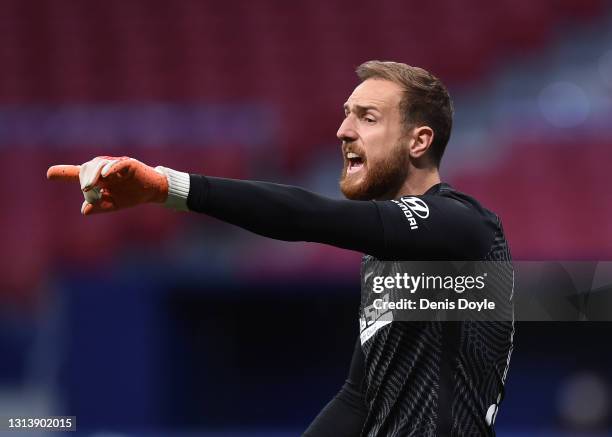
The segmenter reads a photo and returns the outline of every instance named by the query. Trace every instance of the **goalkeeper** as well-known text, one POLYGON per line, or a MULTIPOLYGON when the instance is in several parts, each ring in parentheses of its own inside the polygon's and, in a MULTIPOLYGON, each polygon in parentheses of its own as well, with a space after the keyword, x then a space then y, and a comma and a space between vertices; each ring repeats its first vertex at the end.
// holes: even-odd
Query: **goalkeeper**
MULTIPOLYGON (((441 182, 438 169, 450 135, 453 109, 448 92, 440 81, 425 70, 400 63, 369 61, 356 69, 361 81, 344 105, 345 117, 338 131, 344 164, 339 185, 347 200, 330 199, 296 187, 260 182, 226 179, 186 173, 163 167, 153 168, 129 157, 98 157, 80 166, 58 165, 48 169, 48 179, 79 181, 85 198, 80 211, 86 216, 128 208, 145 203, 160 203, 174 209, 204 213, 266 237, 289 241, 311 241, 362 252, 362 302, 368 301, 366 278, 380 270, 384 260, 511 260, 499 218, 470 197, 441 182)), ((512 348, 513 322, 485 323, 453 322, 384 322, 362 304, 360 310, 360 336, 355 346, 348 379, 336 397, 321 412, 305 432, 305 436, 439 436, 494 435, 493 426, 501 399, 512 348)), ((511 297, 511 284, 506 281, 504 288, 511 297)))

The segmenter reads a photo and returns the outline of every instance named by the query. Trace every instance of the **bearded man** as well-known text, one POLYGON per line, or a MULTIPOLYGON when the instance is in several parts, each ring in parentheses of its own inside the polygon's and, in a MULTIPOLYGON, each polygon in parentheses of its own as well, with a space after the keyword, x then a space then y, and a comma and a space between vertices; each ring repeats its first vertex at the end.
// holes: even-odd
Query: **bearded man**
MULTIPOLYGON (((401 321, 386 317, 384 311, 371 311, 372 275, 384 270, 385 263, 393 261, 427 261, 448 260, 509 262, 511 258, 500 219, 469 196, 455 190, 440 179, 439 166, 451 133, 453 110, 449 95, 442 82, 425 70, 395 62, 369 61, 356 68, 360 82, 344 105, 345 117, 337 133, 344 162, 339 186, 347 200, 330 199, 295 187, 262 182, 226 179, 186 173, 163 167, 152 168, 132 158, 99 157, 79 166, 57 165, 47 170, 49 179, 78 180, 85 197, 81 210, 85 217, 154 201, 175 209, 204 213, 272 239, 317 242, 364 253, 361 276, 360 336, 355 346, 348 378, 336 397, 319 414, 303 435, 310 437, 331 436, 449 436, 494 435, 493 425, 501 401, 512 348, 514 328, 513 319, 499 322, 443 321, 401 321)), ((501 277, 500 290, 511 300, 511 274, 501 277)))

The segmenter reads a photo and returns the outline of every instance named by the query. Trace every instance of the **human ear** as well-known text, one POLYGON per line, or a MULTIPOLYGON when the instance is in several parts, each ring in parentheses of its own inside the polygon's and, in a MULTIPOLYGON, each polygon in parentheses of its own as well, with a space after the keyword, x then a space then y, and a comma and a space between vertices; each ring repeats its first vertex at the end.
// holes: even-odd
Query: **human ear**
POLYGON ((410 157, 417 159, 421 157, 426 153, 433 141, 434 133, 432 129, 428 126, 420 126, 414 128, 412 136, 412 140, 409 147, 410 157))

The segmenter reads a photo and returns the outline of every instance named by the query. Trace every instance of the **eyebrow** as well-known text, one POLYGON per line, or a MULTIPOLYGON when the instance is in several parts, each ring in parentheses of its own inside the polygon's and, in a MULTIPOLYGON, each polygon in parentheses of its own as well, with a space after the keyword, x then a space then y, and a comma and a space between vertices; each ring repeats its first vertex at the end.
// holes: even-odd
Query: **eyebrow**
MULTIPOLYGON (((380 109, 376 106, 372 105, 361 105, 355 104, 354 107, 358 112, 365 112, 368 110, 374 110, 380 113, 381 113, 380 109)), ((346 111, 350 109, 348 103, 343 104, 343 109, 346 111)))

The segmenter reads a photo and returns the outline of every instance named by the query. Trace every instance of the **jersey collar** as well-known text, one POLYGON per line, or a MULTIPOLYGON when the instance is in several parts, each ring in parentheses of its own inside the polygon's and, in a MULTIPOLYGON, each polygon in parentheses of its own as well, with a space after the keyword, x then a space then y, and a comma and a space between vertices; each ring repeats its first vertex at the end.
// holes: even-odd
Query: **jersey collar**
POLYGON ((452 188, 449 184, 444 182, 441 182, 434 185, 427 190, 424 194, 425 195, 434 195, 444 190, 447 190, 452 188))

